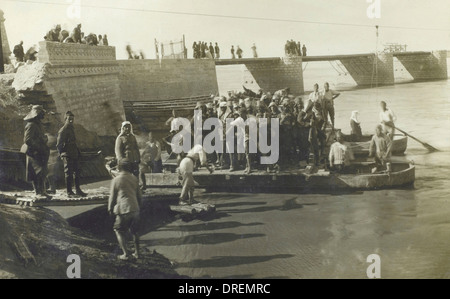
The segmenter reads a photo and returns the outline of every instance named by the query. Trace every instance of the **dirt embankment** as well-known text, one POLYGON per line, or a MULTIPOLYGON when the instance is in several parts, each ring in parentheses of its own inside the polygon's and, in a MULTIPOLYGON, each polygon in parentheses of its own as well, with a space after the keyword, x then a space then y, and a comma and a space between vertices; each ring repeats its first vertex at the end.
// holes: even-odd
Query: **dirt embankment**
POLYGON ((69 226, 66 221, 57 214, 47 209, 26 209, 13 206, 0 205, 0 278, 39 278, 62 279, 66 278, 67 268, 72 264, 66 262, 68 256, 72 254, 80 255, 81 265, 81 278, 89 279, 144 278, 156 279, 181 278, 173 269, 169 260, 157 253, 143 252, 141 260, 124 262, 117 259, 118 251, 118 245, 97 239, 90 234, 69 226))

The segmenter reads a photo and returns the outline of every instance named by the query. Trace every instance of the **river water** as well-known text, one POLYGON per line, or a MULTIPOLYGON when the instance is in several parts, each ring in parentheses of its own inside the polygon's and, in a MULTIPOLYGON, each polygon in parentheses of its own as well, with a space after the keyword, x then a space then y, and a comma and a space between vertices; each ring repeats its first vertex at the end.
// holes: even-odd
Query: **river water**
MULTIPOLYGON (((324 80, 330 81, 332 88, 345 89, 336 101, 336 126, 342 128, 344 132, 349 132, 349 120, 352 110, 360 110, 363 132, 372 133, 378 120, 379 101, 385 100, 398 117, 397 126, 441 150, 431 154, 418 143, 410 139, 406 156, 398 159, 414 160, 416 165, 416 180, 414 189, 370 191, 341 194, 258 194, 204 193, 196 191, 198 200, 216 205, 217 213, 208 219, 199 219, 190 221, 176 220, 142 236, 143 246, 156 250, 175 262, 179 273, 196 278, 367 278, 366 271, 370 264, 366 260, 369 254, 379 254, 381 261, 381 278, 450 278, 450 142, 450 81, 442 81, 419 83, 407 83, 373 89, 357 89, 348 82, 330 74, 330 78, 319 81, 322 86, 324 80)), ((318 78, 309 78, 310 84, 318 78)), ((218 79, 225 77, 223 72, 218 79)))

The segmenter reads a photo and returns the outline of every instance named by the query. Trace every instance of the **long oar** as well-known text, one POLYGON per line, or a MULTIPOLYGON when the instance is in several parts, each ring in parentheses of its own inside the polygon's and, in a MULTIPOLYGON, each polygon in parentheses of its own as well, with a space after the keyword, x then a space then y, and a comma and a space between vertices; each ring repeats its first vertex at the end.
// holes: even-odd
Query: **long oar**
POLYGON ((425 142, 424 142, 409 134, 397 127, 396 128, 397 130, 409 137, 410 137, 420 143, 427 149, 431 152, 438 151, 440 151, 439 150, 425 142))

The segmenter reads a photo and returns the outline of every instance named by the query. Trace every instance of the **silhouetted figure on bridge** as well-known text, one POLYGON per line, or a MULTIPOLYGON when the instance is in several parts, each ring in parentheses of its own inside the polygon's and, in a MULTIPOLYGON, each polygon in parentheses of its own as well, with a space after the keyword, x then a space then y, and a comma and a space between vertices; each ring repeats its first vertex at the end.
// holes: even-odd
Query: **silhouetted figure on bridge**
POLYGON ((215 50, 213 44, 212 46, 212 42, 210 42, 209 49, 210 53, 212 57, 213 60, 215 57, 215 50))
POLYGON ((238 59, 240 59, 242 58, 243 51, 238 45, 237 48, 236 53, 238 57, 238 59))
POLYGON ((17 63, 18 62, 23 62, 24 60, 25 53, 24 52, 23 46, 23 42, 22 40, 19 44, 14 47, 13 54, 15 55, 17 63))
POLYGON ((303 45, 302 50, 303 53, 302 54, 303 56, 307 56, 307 50, 306 45, 303 45))
POLYGON ((217 42, 215 44, 215 55, 216 59, 220 59, 220 49, 217 42))
POLYGON ((253 58, 258 58, 257 49, 255 44, 253 44, 252 48, 251 48, 253 52, 253 58))

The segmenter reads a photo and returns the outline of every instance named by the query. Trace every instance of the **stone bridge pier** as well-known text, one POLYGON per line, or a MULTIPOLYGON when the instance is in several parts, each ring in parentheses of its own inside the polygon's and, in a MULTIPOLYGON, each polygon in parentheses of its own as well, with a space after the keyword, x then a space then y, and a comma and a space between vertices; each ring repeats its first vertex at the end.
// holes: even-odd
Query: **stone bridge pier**
POLYGON ((272 92, 278 90, 289 87, 292 93, 297 94, 303 94, 304 92, 303 76, 302 61, 302 57, 287 57, 281 58, 275 57, 277 58, 255 58, 233 59, 226 59, 216 60, 216 65, 245 65, 255 79, 258 84, 263 90, 272 92))
POLYGON ((411 75, 415 81, 440 80, 448 79, 447 60, 447 53, 446 49, 441 51, 425 52, 409 52, 395 53, 394 56, 403 64, 405 68, 411 75))

